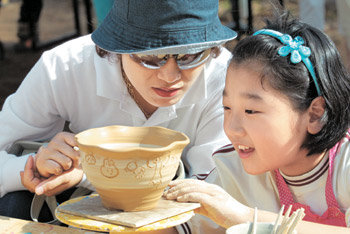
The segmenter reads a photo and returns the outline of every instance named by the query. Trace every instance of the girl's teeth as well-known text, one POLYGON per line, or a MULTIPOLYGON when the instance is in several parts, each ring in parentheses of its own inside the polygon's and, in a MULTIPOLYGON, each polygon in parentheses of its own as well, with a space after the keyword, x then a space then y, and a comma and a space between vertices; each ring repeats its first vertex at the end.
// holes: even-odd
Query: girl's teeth
POLYGON ((250 147, 241 145, 238 145, 238 149, 242 150, 246 150, 250 149, 250 147))

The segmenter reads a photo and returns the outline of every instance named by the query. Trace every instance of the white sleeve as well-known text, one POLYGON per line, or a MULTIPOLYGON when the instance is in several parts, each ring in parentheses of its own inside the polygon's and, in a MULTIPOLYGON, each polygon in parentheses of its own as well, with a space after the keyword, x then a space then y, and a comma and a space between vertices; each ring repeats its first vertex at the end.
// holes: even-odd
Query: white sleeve
POLYGON ((206 82, 208 99, 204 106, 202 107, 200 116, 198 120, 196 132, 193 140, 194 144, 188 151, 185 158, 182 159, 187 170, 187 177, 204 180, 215 167, 215 165, 212 154, 219 148, 230 143, 230 142, 224 132, 223 127, 224 114, 222 104, 223 91, 225 86, 225 80, 227 69, 227 64, 232 54, 224 48, 219 56, 213 60, 205 67, 204 74, 206 82))
POLYGON ((212 155, 217 149, 225 145, 229 144, 229 141, 225 134, 223 130, 223 117, 224 119, 222 104, 222 89, 219 89, 218 91, 210 101, 207 105, 202 113, 201 119, 199 123, 194 144, 188 151, 185 158, 183 159, 185 167, 188 172, 187 176, 201 180, 204 180, 215 167, 215 164, 213 160, 212 155))
POLYGON ((22 190, 26 190, 26 188, 22 185, 20 175, 20 171, 24 171, 24 166, 29 155, 18 157, 11 155, 7 154, 5 151, 1 151, 0 154, 1 161, 5 163, 1 164, 1 172, 0 176, 1 180, 0 189, 0 195, 1 197, 5 195, 6 193, 14 191, 22 190), (6 159, 7 157, 7 160, 3 160, 6 159))
POLYGON ((8 97, 5 102, 3 108, 0 113, 0 197, 11 191, 20 190, 24 189, 21 183, 19 173, 24 167, 27 157, 17 157, 6 152, 12 144, 20 140, 40 141, 50 139, 57 133, 63 129, 65 121, 60 117, 55 109, 55 103, 52 96, 50 84, 50 78, 41 58, 29 73, 16 92, 8 97))

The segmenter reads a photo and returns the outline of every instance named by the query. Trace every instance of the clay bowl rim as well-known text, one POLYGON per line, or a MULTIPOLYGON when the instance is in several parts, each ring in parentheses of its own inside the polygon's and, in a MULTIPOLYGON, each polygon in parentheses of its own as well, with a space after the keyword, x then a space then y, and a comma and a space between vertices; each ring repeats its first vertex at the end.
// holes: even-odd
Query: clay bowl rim
POLYGON ((110 126, 101 127, 95 128, 91 128, 83 131, 75 135, 75 138, 78 143, 78 145, 82 146, 82 148, 88 147, 90 148, 94 148, 103 150, 107 150, 111 152, 128 152, 137 151, 141 149, 144 151, 153 152, 161 152, 171 150, 174 146, 179 145, 187 145, 191 142, 187 135, 179 131, 174 130, 167 128, 159 126, 150 126, 144 127, 130 126, 116 125, 112 125, 110 126), (79 141, 79 137, 83 137, 84 134, 87 134, 87 132, 94 131, 100 131, 108 128, 127 128, 140 129, 149 128, 157 130, 165 130, 165 131, 180 135, 183 139, 177 140, 165 146, 162 146, 154 148, 138 146, 136 147, 129 147, 123 148, 119 147, 115 149, 112 149, 104 147, 99 146, 99 143, 93 144, 89 144, 83 143, 79 141))

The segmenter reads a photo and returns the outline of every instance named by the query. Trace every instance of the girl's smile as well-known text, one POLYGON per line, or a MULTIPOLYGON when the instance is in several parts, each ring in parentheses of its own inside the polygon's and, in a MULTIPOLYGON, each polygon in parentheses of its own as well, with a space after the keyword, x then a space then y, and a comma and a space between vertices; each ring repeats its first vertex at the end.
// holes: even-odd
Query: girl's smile
POLYGON ((247 158, 251 156, 255 149, 251 147, 242 145, 238 145, 237 149, 236 147, 238 153, 240 157, 240 158, 244 159, 242 158, 247 158))

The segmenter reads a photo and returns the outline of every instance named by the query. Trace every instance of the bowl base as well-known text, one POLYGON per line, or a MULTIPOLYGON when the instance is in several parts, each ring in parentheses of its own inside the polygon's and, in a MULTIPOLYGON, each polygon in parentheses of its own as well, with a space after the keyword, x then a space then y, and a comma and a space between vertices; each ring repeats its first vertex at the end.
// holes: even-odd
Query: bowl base
POLYGON ((96 189, 100 196, 104 207, 110 210, 135 211, 140 211, 153 209, 157 204, 163 193, 163 189, 147 188, 142 189, 96 189))

